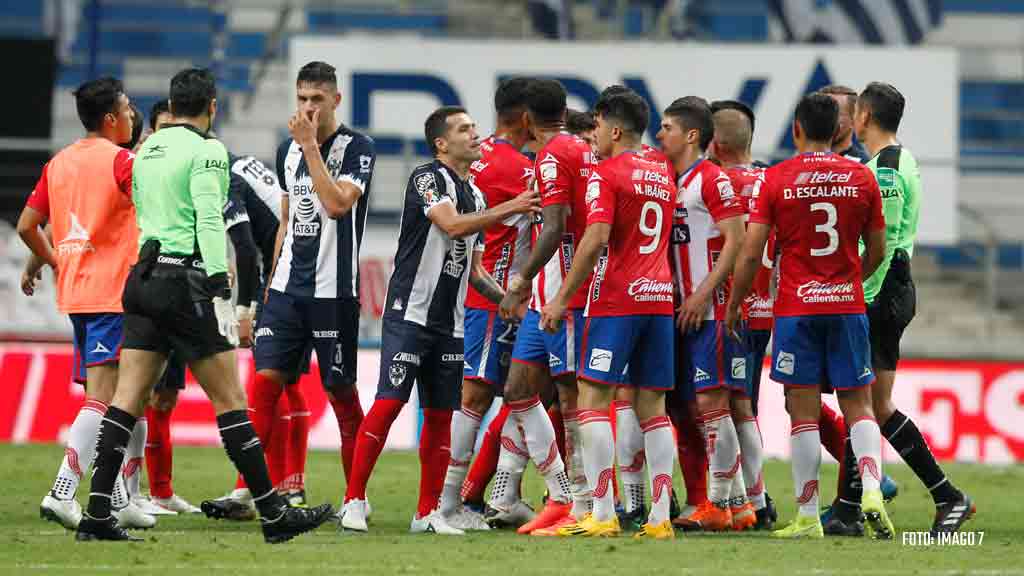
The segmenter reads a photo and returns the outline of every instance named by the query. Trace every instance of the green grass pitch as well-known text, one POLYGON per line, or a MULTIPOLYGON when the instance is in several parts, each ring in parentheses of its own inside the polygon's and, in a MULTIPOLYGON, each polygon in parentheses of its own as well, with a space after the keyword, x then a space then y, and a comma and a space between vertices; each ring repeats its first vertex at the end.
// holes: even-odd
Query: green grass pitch
MULTIPOLYGON (((509 532, 476 533, 463 538, 407 534, 417 495, 418 465, 415 453, 389 452, 381 457, 368 491, 374 510, 369 535, 338 534, 332 523, 281 546, 264 545, 256 523, 215 522, 201 517, 162 517, 143 543, 76 543, 71 533, 38 518, 38 504, 51 483, 62 453, 55 445, 0 446, 0 574, 219 574, 247 576, 253 574, 301 575, 312 574, 436 574, 521 576, 536 574, 584 574, 607 576, 622 574, 815 574, 1024 574, 1024 501, 1018 491, 1024 483, 1024 466, 949 465, 945 469, 977 502, 979 513, 963 530, 977 532, 974 546, 915 547, 903 544, 901 533, 891 542, 832 538, 821 541, 777 541, 762 533, 681 535, 673 542, 640 542, 628 537, 605 540, 573 540, 521 537, 509 532)), ((175 489, 193 503, 221 495, 233 486, 234 473, 222 449, 178 447, 175 456, 175 489)), ((927 531, 933 511, 931 500, 906 466, 894 463, 885 469, 901 484, 901 495, 888 507, 898 531, 927 531)), ((344 488, 338 456, 335 452, 311 452, 307 472, 310 501, 337 504, 344 488)), ((766 482, 780 508, 781 522, 789 521, 794 512, 789 464, 770 460, 765 467, 766 482)), ((525 497, 537 506, 544 488, 538 477, 529 471, 523 483, 525 497)), ((823 503, 834 495, 835 466, 826 464, 822 469, 823 503)), ((88 485, 79 488, 79 499, 84 503, 88 485)))

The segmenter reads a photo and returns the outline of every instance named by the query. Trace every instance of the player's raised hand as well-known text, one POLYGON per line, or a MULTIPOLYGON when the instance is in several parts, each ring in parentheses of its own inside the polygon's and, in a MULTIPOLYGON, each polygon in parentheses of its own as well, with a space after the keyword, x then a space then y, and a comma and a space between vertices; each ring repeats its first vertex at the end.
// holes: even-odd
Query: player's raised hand
POLYGON ((312 112, 312 117, 307 116, 303 111, 298 111, 289 119, 288 126, 289 131, 292 137, 300 146, 311 145, 315 145, 317 128, 319 120, 319 108, 312 112))
POLYGON ((554 299, 542 308, 540 322, 541 329, 553 334, 558 332, 565 314, 566 309, 566 305, 558 299, 554 299))
POLYGON ((538 214, 542 212, 539 193, 534 189, 528 189, 511 200, 507 201, 508 209, 514 214, 528 213, 533 214, 538 214))

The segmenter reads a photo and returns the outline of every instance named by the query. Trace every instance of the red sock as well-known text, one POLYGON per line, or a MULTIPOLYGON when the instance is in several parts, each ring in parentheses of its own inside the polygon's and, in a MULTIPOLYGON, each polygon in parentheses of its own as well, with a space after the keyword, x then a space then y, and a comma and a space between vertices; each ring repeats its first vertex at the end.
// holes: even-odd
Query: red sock
MULTIPOLYGON (((266 453, 270 449, 278 402, 283 390, 282 386, 270 378, 255 371, 248 396, 250 421, 266 453)), ((247 488, 244 480, 239 473, 236 482, 236 488, 247 488)))
POLYGON ((304 490, 304 475, 308 446, 308 440, 311 414, 299 384, 286 386, 285 391, 287 395, 291 418, 289 432, 285 482, 290 490, 304 490))
POLYGON ((346 480, 350 479, 357 442, 357 435, 364 418, 363 410, 360 404, 357 389, 353 385, 339 397, 329 398, 336 417, 340 434, 341 446, 341 458, 346 480))
POLYGON ((697 506, 707 500, 707 480, 708 462, 704 439, 700 429, 699 423, 689 411, 690 410, 673 411, 678 438, 677 447, 680 464, 687 493, 687 504, 697 506))
POLYGON ((421 468, 419 499, 417 509, 417 517, 424 517, 437 507, 443 487, 450 455, 450 434, 452 410, 424 408, 423 426, 421 431, 419 452, 421 468))
MULTIPOLYGON (((566 434, 564 421, 562 413, 558 403, 554 403, 547 411, 550 419, 554 428, 556 438, 556 442, 560 452, 559 452, 564 464, 566 457, 566 434)), ((500 428, 499 430, 499 441, 500 439, 500 428)))
MULTIPOLYGON (((384 447, 389 430, 394 421, 405 404, 399 400, 387 399, 376 399, 357 432, 351 472, 347 479, 345 502, 355 499, 366 499, 366 486, 378 458, 384 447)), ((444 471, 441 475, 442 483, 444 478, 444 471)))
POLYGON ((837 412, 823 402, 821 408, 819 419, 819 427, 821 443, 826 449, 839 463, 839 472, 837 478, 837 494, 841 493, 841 487, 845 484, 846 468, 844 462, 847 432, 844 418, 842 414, 837 412))
POLYGON ((165 499, 170 498, 173 494, 172 482, 173 450, 170 434, 170 427, 171 411, 163 411, 147 406, 145 412, 148 423, 147 443, 145 449, 145 461, 150 488, 150 493, 153 497, 165 499))
POLYGON ((503 403, 499 412, 489 425, 482 440, 480 449, 472 464, 461 491, 461 496, 465 502, 483 502, 485 489, 495 473, 500 453, 501 431, 511 411, 507 403, 503 403))
POLYGON ((273 424, 273 429, 270 435, 269 442, 265 447, 265 453, 270 479, 273 486, 279 491, 288 488, 283 484, 286 478, 290 421, 290 412, 287 401, 282 395, 276 403, 273 424))

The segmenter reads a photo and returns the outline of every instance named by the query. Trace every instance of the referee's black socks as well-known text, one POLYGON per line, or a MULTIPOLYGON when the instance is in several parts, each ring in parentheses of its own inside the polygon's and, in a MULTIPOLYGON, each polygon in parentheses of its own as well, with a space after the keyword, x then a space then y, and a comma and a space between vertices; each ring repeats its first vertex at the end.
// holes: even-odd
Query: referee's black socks
POLYGON ((937 463, 923 436, 912 420, 897 410, 881 427, 882 434, 928 489, 937 505, 957 500, 963 496, 947 478, 937 463))
POLYGON ((224 447, 229 457, 244 478, 262 518, 270 520, 277 518, 286 504, 283 498, 276 492, 270 480, 262 446, 248 417, 247 411, 243 409, 223 413, 217 416, 217 422, 224 447))
POLYGON ((137 419, 130 414, 114 406, 110 406, 103 419, 97 441, 97 448, 93 466, 94 470, 91 482, 90 496, 86 513, 94 519, 104 519, 110 516, 113 487, 123 463, 125 452, 137 419))

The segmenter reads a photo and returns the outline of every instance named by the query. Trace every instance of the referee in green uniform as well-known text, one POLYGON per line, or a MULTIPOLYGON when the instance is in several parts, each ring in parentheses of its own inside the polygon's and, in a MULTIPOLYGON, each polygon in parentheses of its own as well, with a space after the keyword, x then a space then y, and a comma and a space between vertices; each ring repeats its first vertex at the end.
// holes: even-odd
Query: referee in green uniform
POLYGON ((133 195, 140 232, 141 253, 124 286, 124 338, 117 391, 102 424, 87 512, 78 527, 77 540, 135 540, 110 515, 110 496, 131 431, 149 393, 163 370, 171 348, 187 363, 214 406, 222 440, 229 457, 250 487, 261 516, 265 541, 282 542, 319 526, 333 514, 329 504, 307 509, 289 507, 271 486, 262 449, 247 415, 245 393, 239 382, 234 347, 238 339, 227 274, 225 226, 221 211, 227 199, 229 179, 228 155, 223 144, 207 135, 216 113, 216 90, 213 76, 208 70, 186 69, 171 78, 169 103, 174 122, 148 138, 136 157, 133 169, 133 195))
POLYGON ((877 379, 872 388, 874 413, 883 434, 932 495, 937 508, 931 532, 955 532, 974 512, 974 503, 946 477, 916 425, 892 403, 891 395, 900 353, 900 338, 915 314, 916 296, 910 265, 918 226, 921 190, 920 174, 917 162, 908 150, 899 143, 897 133, 905 107, 905 99, 899 91, 889 84, 873 82, 864 89, 857 99, 854 121, 857 136, 865 146, 871 158, 867 165, 875 175, 881 191, 886 229, 886 257, 873 275, 863 283, 869 319, 873 366, 877 379))

